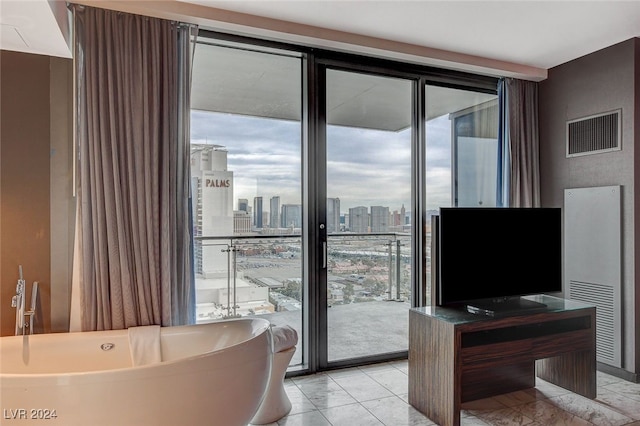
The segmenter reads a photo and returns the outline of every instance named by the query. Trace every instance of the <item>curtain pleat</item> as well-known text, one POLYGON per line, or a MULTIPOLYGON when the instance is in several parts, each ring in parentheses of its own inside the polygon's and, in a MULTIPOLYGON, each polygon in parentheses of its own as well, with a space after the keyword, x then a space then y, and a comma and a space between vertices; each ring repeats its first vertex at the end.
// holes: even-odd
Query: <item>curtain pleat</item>
POLYGON ((166 326, 187 323, 191 308, 186 302, 193 288, 190 270, 190 236, 188 220, 183 212, 188 211, 189 181, 188 133, 179 132, 179 121, 188 109, 189 83, 179 80, 185 77, 179 70, 191 64, 180 64, 179 42, 190 29, 174 22, 96 8, 75 6, 77 115, 77 140, 79 152, 79 210, 82 226, 81 287, 84 330, 118 329, 153 324, 166 326))
POLYGON ((517 207, 540 207, 539 135, 538 130, 538 85, 534 82, 508 78, 500 81, 498 88, 498 92, 500 108, 500 142, 501 156, 503 163, 499 184, 504 206, 517 207))
POLYGON ((515 207, 540 207, 539 149, 538 118, 538 86, 535 82, 512 79, 507 79, 507 86, 509 93, 509 97, 511 168, 511 182, 510 189, 511 205, 515 207))

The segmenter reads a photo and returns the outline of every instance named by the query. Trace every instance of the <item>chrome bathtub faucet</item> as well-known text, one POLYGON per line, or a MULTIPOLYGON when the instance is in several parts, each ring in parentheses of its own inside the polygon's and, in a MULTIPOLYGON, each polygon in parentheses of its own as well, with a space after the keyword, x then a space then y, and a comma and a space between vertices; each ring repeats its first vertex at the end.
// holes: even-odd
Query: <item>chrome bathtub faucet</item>
POLYGON ((16 314, 15 335, 19 334, 23 331, 24 321, 24 315, 23 317, 25 300, 24 297, 25 285, 25 281, 23 276, 23 272, 22 265, 19 265, 19 278, 17 282, 16 290, 16 294, 12 298, 11 306, 16 308, 16 314))
POLYGON ((16 308, 15 335, 26 334, 26 329, 29 328, 29 334, 33 334, 33 322, 35 313, 38 289, 38 282, 34 282, 32 287, 31 304, 31 309, 25 312, 25 295, 26 283, 24 279, 22 265, 19 265, 19 277, 16 288, 16 295, 13 296, 11 302, 11 307, 16 308), (29 316, 29 322, 25 324, 25 316, 29 316))

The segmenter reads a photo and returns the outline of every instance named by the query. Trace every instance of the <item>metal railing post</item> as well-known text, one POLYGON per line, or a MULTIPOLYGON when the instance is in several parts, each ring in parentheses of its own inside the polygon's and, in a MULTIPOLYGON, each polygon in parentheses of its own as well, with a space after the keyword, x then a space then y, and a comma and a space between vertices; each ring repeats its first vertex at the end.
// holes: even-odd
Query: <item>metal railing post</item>
POLYGON ((230 317, 231 313, 230 312, 231 308, 230 303, 231 305, 230 298, 230 291, 231 285, 230 281, 231 277, 231 258, 230 254, 231 250, 231 245, 227 244, 227 248, 220 251, 228 253, 227 254, 227 290, 227 317, 230 317))
POLYGON ((236 293, 237 286, 236 282, 237 274, 237 265, 236 261, 237 261, 236 257, 237 251, 236 247, 233 244, 231 249, 233 254, 233 290, 234 294, 233 301, 233 316, 236 317, 237 315, 236 309, 240 306, 237 305, 237 291, 236 293))
POLYGON ((387 243, 388 247, 388 264, 389 262, 388 269, 389 269, 388 274, 389 293, 388 300, 393 300, 393 272, 392 274, 393 268, 393 258, 392 247, 393 243, 394 242, 390 241, 387 243))
POLYGON ((401 244, 400 240, 397 240, 396 243, 396 298, 399 302, 401 299, 401 291, 400 287, 401 273, 401 244))

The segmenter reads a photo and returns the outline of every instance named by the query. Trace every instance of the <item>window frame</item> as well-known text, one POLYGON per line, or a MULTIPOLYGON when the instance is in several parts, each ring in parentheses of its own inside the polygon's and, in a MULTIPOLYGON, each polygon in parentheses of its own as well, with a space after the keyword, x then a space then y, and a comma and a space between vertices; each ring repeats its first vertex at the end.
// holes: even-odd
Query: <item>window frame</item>
POLYGON ((332 69, 406 79, 412 81, 411 148, 411 189, 412 193, 411 218, 413 227, 411 243, 412 259, 411 307, 423 306, 427 299, 426 255, 427 251, 425 187, 426 131, 426 103, 424 89, 427 85, 474 91, 497 95, 498 78, 490 76, 366 56, 359 54, 340 52, 220 32, 201 28, 198 34, 197 43, 210 39, 232 44, 236 47, 263 52, 273 49, 302 59, 302 117, 301 121, 302 185, 302 234, 303 257, 302 261, 303 285, 303 315, 302 320, 304 337, 302 341, 303 366, 288 369, 288 376, 312 373, 330 369, 407 357, 408 351, 337 362, 328 364, 318 353, 326 353, 326 341, 319 330, 326 330, 327 325, 326 316, 326 272, 319 261, 324 253, 322 244, 326 241, 326 191, 318 182, 326 182, 326 154, 323 150, 325 137, 324 92, 326 85, 326 69, 332 69))

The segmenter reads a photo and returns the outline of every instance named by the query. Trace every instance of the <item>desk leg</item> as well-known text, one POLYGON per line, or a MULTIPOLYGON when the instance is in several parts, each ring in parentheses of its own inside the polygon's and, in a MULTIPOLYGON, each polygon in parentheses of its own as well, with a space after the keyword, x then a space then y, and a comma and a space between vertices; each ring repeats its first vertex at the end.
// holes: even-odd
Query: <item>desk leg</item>
POLYGON ((461 389, 461 369, 457 366, 456 343, 459 347, 453 326, 410 311, 409 322, 409 403, 419 411, 441 426, 460 426, 461 389))
POLYGON ((591 399, 596 398, 597 394, 596 371, 596 361, 595 350, 587 350, 540 360, 536 361, 536 370, 538 377, 552 383, 591 399))

